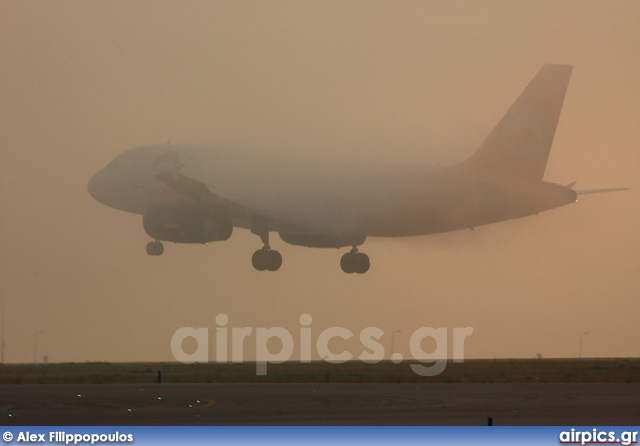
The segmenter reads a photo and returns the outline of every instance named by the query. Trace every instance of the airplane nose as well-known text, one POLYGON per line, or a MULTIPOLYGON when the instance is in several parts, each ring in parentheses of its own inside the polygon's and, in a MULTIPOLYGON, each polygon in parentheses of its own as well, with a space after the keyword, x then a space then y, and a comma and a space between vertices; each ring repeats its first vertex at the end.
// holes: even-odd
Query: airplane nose
POLYGON ((89 193, 95 200, 100 201, 99 196, 101 187, 99 179, 98 180, 99 173, 93 176, 89 181, 87 185, 87 188, 89 193))

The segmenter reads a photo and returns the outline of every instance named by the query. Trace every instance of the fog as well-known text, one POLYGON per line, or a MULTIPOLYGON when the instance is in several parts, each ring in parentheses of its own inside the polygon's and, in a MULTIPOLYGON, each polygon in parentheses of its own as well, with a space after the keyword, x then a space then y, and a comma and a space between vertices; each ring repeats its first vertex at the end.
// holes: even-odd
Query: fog
POLYGON ((227 314, 229 327, 286 327, 297 337, 300 314, 312 315, 312 336, 329 327, 345 327, 357 335, 350 341, 334 340, 333 350, 360 354, 357 334, 365 327, 380 327, 387 355, 395 331, 395 350, 408 358, 410 334, 420 327, 474 327, 465 344, 466 358, 577 357, 581 338, 584 357, 639 356, 640 252, 638 190, 640 115, 640 4, 634 1, 433 1, 425 2, 361 1, 295 2, 122 1, 96 2, 64 1, 0 1, 0 186, 2 206, 0 292, 3 296, 5 362, 56 361, 171 361, 170 338, 179 327, 216 327, 216 314, 227 314), (146 236, 140 216, 113 210, 90 198, 86 182, 120 152, 135 146, 173 142, 217 148, 258 158, 294 153, 281 168, 306 169, 315 177, 344 178, 355 169, 406 172, 459 162, 471 155, 544 63, 570 64, 574 67, 544 179, 582 189, 623 186, 633 190, 580 197, 578 203, 530 217, 452 233, 400 239, 369 238, 361 248, 371 257, 372 268, 366 275, 345 275, 338 264, 345 249, 309 249, 288 245, 272 234, 272 246, 283 254, 283 266, 276 274, 254 271, 250 255, 261 246, 260 239, 246 230, 236 230, 229 241, 204 245, 167 245, 163 257, 149 257, 145 252, 146 236))

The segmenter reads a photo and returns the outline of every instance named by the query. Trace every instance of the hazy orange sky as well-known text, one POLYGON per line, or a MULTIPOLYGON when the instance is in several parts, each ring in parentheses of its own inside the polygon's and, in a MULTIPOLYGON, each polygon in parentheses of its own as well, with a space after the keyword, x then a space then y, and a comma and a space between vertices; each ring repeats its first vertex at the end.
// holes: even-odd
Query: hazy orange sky
MULTIPOLYGON (((579 333, 583 333, 585 357, 640 356, 640 210, 638 194, 640 187, 640 3, 636 1, 266 1, 0 1, 0 173, 2 206, 0 292, 4 295, 6 362, 33 362, 35 332, 39 331, 38 358, 47 355, 51 361, 170 361, 170 337, 180 326, 215 327, 215 315, 227 313, 230 327, 287 327, 295 334, 300 313, 312 315, 314 334, 333 325, 357 332, 370 325, 386 331, 382 342, 388 352, 391 334, 396 329, 395 349, 407 356, 410 333, 420 327, 474 327, 466 346, 466 357, 577 357, 579 333), (164 257, 149 257, 140 216, 112 210, 91 199, 85 187, 89 178, 120 152, 130 147, 169 141, 256 150, 293 150, 378 163, 452 164, 471 154, 543 64, 551 62, 575 65, 544 179, 581 188, 627 186, 632 191, 580 197, 579 203, 531 217, 460 232, 406 239, 368 239, 363 248, 373 260, 370 272, 362 276, 345 275, 338 266, 343 251, 297 248, 273 236, 272 245, 284 255, 283 269, 273 274, 254 272, 249 259, 260 240, 246 230, 236 230, 230 241, 202 246, 167 245, 164 257)), ((336 350, 349 349, 356 357, 360 349, 338 341, 336 350)))

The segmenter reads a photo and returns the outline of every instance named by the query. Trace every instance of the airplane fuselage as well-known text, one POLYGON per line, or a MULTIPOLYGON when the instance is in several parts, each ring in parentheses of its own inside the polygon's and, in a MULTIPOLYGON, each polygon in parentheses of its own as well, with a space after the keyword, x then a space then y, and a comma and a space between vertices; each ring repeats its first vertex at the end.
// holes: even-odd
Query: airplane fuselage
MULTIPOLYGON (((300 173, 287 177, 281 172, 263 168, 258 175, 254 169, 248 178, 241 177, 244 167, 240 162, 226 163, 234 154, 217 155, 215 150, 197 147, 162 145, 136 148, 126 152, 93 177, 89 184, 89 191, 95 199, 116 209, 142 215, 154 206, 178 202, 203 201, 208 189, 200 194, 187 184, 181 189, 184 172, 189 172, 209 166, 213 194, 231 188, 253 198, 248 202, 241 197, 235 197, 240 203, 264 203, 277 211, 296 209, 285 222, 275 218, 269 223, 270 231, 339 237, 400 237, 425 235, 459 230, 531 215, 577 201, 575 191, 565 186, 513 176, 490 178, 463 165, 436 168, 411 176, 400 173, 385 175, 384 189, 378 184, 381 174, 354 175, 343 182, 327 177, 330 181, 313 182, 314 178, 300 173), (265 184, 271 176, 278 179, 275 187, 265 184), (167 165, 162 158, 172 160, 173 164, 167 165)), ((230 202, 227 208, 235 226, 250 229, 253 215, 244 211, 244 205, 230 202)), ((257 162, 254 158, 249 164, 253 167, 257 162)))
POLYGON ((543 177, 572 68, 564 65, 544 65, 472 156, 461 164, 437 168, 409 166, 368 169, 361 166, 346 166, 339 160, 318 160, 292 153, 279 155, 270 151, 225 150, 169 144, 139 147, 123 152, 89 181, 89 192, 97 200, 116 209, 142 215, 144 229, 155 241, 146 245, 149 255, 160 255, 164 249, 160 241, 183 243, 205 243, 229 239, 234 227, 246 228, 261 238, 264 247, 253 254, 252 263, 256 269, 274 271, 281 267, 282 257, 270 247, 269 232, 278 232, 282 240, 290 244, 312 247, 353 247, 342 259, 341 266, 346 273, 365 273, 370 267, 369 257, 357 250, 367 237, 407 237, 454 231, 532 215, 577 201, 573 187, 544 182, 543 177))

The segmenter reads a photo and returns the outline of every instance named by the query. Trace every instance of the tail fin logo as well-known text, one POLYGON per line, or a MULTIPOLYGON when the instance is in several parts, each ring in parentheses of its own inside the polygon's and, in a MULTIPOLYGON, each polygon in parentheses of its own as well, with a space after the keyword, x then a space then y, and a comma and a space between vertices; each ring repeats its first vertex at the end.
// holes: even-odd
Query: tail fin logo
POLYGON ((530 159, 542 153, 548 144, 548 136, 544 125, 537 115, 533 111, 522 109, 511 114, 506 121, 502 129, 502 142, 508 153, 517 159, 522 160, 530 159))

